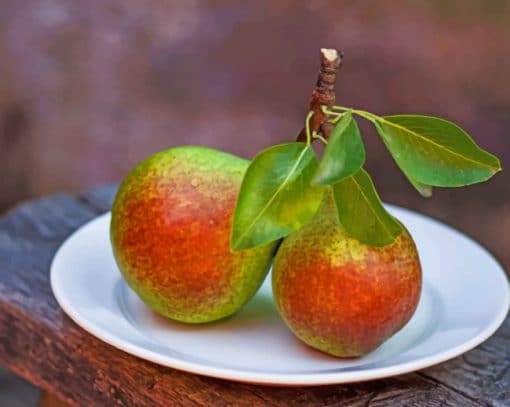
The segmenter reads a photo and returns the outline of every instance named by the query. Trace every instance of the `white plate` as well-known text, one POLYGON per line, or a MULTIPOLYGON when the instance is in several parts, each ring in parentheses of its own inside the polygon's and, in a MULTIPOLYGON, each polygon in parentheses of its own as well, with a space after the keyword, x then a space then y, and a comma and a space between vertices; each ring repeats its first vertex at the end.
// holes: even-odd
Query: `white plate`
POLYGON ((503 270, 490 254, 475 242, 449 227, 427 217, 396 207, 388 208, 407 226, 416 241, 422 262, 424 278, 423 292, 417 311, 410 322, 398 333, 372 353, 359 359, 341 360, 311 349, 296 339, 284 325, 273 303, 269 279, 243 310, 229 320, 200 326, 189 325, 168 321, 152 313, 124 283, 115 264, 109 241, 110 214, 103 215, 83 226, 67 239, 56 254, 51 267, 51 285, 58 303, 76 323, 97 337, 117 348, 156 363, 199 374, 239 381, 283 385, 311 385, 350 382, 380 378, 421 369, 457 356, 476 346, 493 334, 503 321, 509 308, 509 285, 503 270))

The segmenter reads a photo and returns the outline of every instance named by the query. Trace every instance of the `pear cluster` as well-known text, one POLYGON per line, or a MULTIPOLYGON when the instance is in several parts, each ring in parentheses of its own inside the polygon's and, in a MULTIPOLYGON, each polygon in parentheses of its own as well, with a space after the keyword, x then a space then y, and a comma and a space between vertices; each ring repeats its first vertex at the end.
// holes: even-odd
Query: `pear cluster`
POLYGON ((143 161, 134 168, 122 182, 113 205, 110 233, 113 252, 119 269, 126 282, 149 307, 166 318, 188 323, 204 323, 232 316, 255 294, 265 278, 274 259, 272 278, 274 299, 282 318, 296 336, 310 346, 338 357, 360 356, 374 349, 405 325, 416 309, 421 291, 421 271, 418 253, 411 237, 405 230, 392 245, 381 247, 369 246, 350 236, 338 221, 332 197, 326 193, 315 216, 306 226, 284 238, 276 252, 278 242, 233 252, 230 247, 230 238, 236 202, 248 161, 223 152, 202 147, 185 146, 163 151, 143 161))

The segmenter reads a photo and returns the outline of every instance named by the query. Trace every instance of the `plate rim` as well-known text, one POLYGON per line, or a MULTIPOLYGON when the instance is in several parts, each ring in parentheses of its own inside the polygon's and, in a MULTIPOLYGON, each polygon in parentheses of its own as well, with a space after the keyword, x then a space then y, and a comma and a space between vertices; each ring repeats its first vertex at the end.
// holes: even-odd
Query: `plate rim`
POLYGON ((421 213, 395 205, 385 205, 389 208, 405 212, 409 215, 416 216, 445 228, 462 238, 467 239, 492 259, 497 267, 497 275, 506 289, 502 306, 496 316, 480 332, 470 339, 443 351, 427 356, 389 366, 371 368, 365 369, 318 373, 298 373, 292 374, 282 373, 253 372, 225 367, 217 367, 184 360, 160 353, 132 343, 128 340, 83 318, 66 299, 55 271, 59 256, 65 249, 67 244, 84 228, 109 216, 110 212, 103 213, 84 223, 63 241, 53 256, 50 267, 50 284, 52 292, 58 304, 68 316, 80 327, 104 342, 136 357, 150 361, 156 364, 199 375, 246 383, 282 386, 309 386, 348 383, 379 379, 407 373, 426 368, 449 360, 471 350, 485 341, 502 325, 510 309, 510 285, 509 280, 499 260, 486 248, 470 236, 443 222, 421 213))

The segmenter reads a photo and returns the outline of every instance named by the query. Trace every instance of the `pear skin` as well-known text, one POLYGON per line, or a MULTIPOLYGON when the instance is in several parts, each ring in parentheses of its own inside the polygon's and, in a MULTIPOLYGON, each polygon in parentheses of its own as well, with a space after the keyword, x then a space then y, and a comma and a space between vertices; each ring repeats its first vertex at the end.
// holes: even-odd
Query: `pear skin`
POLYGON ((311 347, 338 357, 359 357, 375 349, 404 326, 413 315, 420 297, 422 282, 421 267, 416 247, 407 229, 390 245, 383 247, 369 246, 349 236, 338 221, 332 197, 327 193, 324 202, 312 222, 285 239, 279 249, 274 262, 272 279, 275 302, 283 319, 296 336, 311 347))
POLYGON ((158 153, 138 164, 122 182, 113 204, 110 233, 114 256, 121 272, 128 284, 149 307, 166 318, 189 323, 201 323, 217 320, 234 314, 254 295, 266 276, 274 253, 275 244, 232 253, 229 246, 233 214, 242 179, 249 162, 238 157, 219 151, 203 147, 186 146, 172 149, 158 153))

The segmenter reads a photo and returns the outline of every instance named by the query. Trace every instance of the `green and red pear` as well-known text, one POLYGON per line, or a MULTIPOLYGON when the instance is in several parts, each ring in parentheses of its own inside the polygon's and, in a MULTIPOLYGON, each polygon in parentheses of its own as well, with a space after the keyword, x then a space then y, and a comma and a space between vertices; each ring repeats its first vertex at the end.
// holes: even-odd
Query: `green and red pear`
POLYGON ((405 228, 395 242, 383 247, 370 246, 348 235, 337 219, 335 206, 332 197, 327 193, 325 199, 313 221, 284 240, 276 255, 273 267, 273 292, 277 306, 285 322, 298 338, 312 347, 338 357, 354 357, 361 356, 373 350, 398 331, 410 320, 417 306, 420 296, 422 281, 420 262, 414 242, 405 228))
POLYGON ((199 323, 217 320, 234 314, 253 296, 263 281, 269 269, 275 246, 271 244, 233 253, 230 249, 230 237, 234 210, 242 179, 249 162, 241 158, 219 151, 203 147, 184 146, 157 153, 138 164, 123 181, 113 204, 110 233, 113 252, 120 271, 129 285, 147 305, 162 316, 175 320, 191 323, 199 323))

